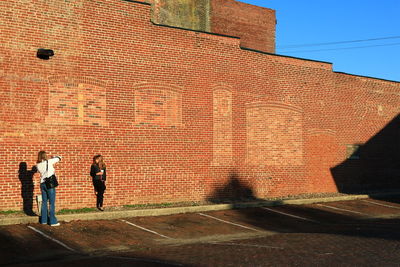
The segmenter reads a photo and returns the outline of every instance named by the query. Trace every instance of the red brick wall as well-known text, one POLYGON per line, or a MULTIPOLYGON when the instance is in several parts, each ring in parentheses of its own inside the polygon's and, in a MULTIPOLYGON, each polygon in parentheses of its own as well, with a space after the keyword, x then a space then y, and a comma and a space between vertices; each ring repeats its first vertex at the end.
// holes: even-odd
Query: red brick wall
POLYGON ((276 22, 275 11, 271 9, 263 8, 233 0, 211 0, 211 32, 233 36, 241 37, 241 46, 270 53, 275 53, 275 36, 276 22))
POLYGON ((104 155, 108 168, 108 187, 105 197, 105 206, 117 206, 127 204, 173 202, 248 196, 264 197, 338 190, 330 168, 352 165, 346 159, 346 145, 367 142, 383 129, 399 112, 399 83, 331 72, 331 64, 270 55, 241 49, 239 39, 155 25, 150 22, 151 5, 117 0, 85 1, 24 1, 0 1, 0 16, 4 22, 0 26, 0 137, 0 210, 21 209, 39 191, 37 174, 32 178, 29 172, 40 149, 64 157, 57 167, 59 178, 57 209, 92 207, 95 203, 89 170, 92 156, 99 153, 104 155), (53 49, 55 54, 50 60, 36 58, 37 48, 53 49))

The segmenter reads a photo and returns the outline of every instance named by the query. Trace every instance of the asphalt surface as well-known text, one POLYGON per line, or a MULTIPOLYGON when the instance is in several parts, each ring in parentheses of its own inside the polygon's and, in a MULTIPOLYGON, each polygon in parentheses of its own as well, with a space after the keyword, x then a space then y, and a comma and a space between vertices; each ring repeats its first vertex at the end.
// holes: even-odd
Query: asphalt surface
POLYGON ((199 209, 190 213, 176 212, 168 215, 150 216, 129 216, 86 220, 82 217, 65 221, 58 228, 36 223, 5 225, 0 226, 0 266, 174 266, 400 266, 400 196, 377 196, 373 198, 356 198, 345 200, 299 201, 295 204, 275 205, 264 203, 253 204, 241 209, 229 209, 222 206, 209 210, 199 209))

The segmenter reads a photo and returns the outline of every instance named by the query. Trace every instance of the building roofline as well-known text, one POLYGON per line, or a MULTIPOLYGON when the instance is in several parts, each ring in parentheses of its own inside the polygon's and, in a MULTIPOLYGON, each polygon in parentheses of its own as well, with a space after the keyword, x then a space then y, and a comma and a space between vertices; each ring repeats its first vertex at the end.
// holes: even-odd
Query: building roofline
MULTIPOLYGON (((290 58, 300 60, 326 64, 333 65, 333 63, 331 62, 315 60, 291 56, 272 53, 246 47, 240 46, 240 49, 249 51, 262 54, 279 57, 290 58)), ((204 31, 191 29, 175 26, 160 24, 154 22, 150 20, 153 25, 163 27, 188 31, 199 33, 207 34, 215 36, 225 37, 226 38, 241 39, 240 37, 222 34, 204 31)), ((360 77, 378 80, 396 83, 400 83, 400 81, 391 80, 387 79, 380 78, 368 76, 354 74, 332 70, 333 73, 342 74, 356 77, 360 77)), ((122 1, 140 4, 151 6, 151 3, 133 0, 120 0, 122 1)), ((274 11, 274 9, 269 9, 274 11)), ((270 8, 265 8, 268 9, 270 8)))
POLYGON ((136 3, 146 5, 151 6, 151 3, 144 2, 140 1, 130 0, 120 0, 122 1, 136 3))
POLYGON ((400 81, 391 80, 380 78, 368 76, 354 74, 343 72, 337 71, 333 71, 334 73, 347 75, 352 76, 366 78, 378 80, 389 82, 400 83, 400 81))
MULTIPOLYGON (((206 34, 210 34, 210 35, 223 37, 237 39, 241 39, 240 37, 236 36, 222 34, 210 32, 199 30, 190 29, 177 26, 173 26, 164 24, 156 23, 154 21, 150 20, 153 25, 158 26, 188 31, 206 34)), ((308 61, 317 62, 317 63, 332 64, 331 62, 327 62, 296 57, 283 55, 276 54, 254 49, 244 47, 240 46, 241 49, 250 51, 258 53, 270 55, 274 56, 290 58, 308 61)), ((128 0, 121 0, 124 1, 136 3, 147 5, 151 5, 150 3, 140 2, 142 1, 128 0)), ((276 10, 270 9, 274 11, 276 10)), ((250 5, 252 4, 247 4, 250 5)), ((270 8, 265 8, 268 9, 270 8)))
MULTIPOLYGON (((151 22, 152 24, 156 26, 165 27, 175 29, 183 30, 192 32, 201 33, 217 36, 231 38, 236 39, 240 39, 240 37, 235 36, 227 35, 216 33, 199 30, 190 29, 177 26, 174 26, 162 24, 156 23, 152 21, 151 22)), ((123 0, 126 1, 128 0, 123 0)))
POLYGON ((250 48, 244 47, 241 46, 240 48, 244 50, 252 51, 253 52, 265 54, 275 56, 289 58, 297 59, 299 60, 310 61, 320 63, 328 64, 332 65, 334 63, 328 62, 315 60, 302 58, 290 56, 277 54, 276 53, 272 53, 263 51, 250 48))

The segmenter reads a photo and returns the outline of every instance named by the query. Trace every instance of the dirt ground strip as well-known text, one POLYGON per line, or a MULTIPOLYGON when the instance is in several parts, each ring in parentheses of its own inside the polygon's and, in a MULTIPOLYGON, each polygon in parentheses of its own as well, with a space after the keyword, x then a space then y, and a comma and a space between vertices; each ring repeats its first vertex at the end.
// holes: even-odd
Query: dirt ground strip
POLYGON ((138 217, 113 220, 83 221, 64 222, 58 227, 37 224, 0 226, 0 265, 59 266, 128 266, 132 265, 147 266, 322 266, 400 266, 400 198, 384 199, 371 199, 303 205, 292 205, 241 209, 151 217, 138 217))

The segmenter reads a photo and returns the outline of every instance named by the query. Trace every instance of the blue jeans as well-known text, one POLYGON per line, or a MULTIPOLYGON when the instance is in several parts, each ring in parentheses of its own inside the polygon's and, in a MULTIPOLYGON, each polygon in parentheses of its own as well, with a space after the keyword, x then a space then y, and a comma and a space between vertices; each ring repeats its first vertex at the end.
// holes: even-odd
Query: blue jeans
POLYGON ((49 189, 47 189, 45 183, 41 183, 40 186, 42 197, 41 213, 40 222, 42 224, 47 224, 48 222, 48 218, 50 221, 50 225, 58 223, 57 219, 55 216, 55 208, 56 192, 55 188, 49 189), (50 203, 50 210, 48 214, 48 211, 48 200, 50 203))

